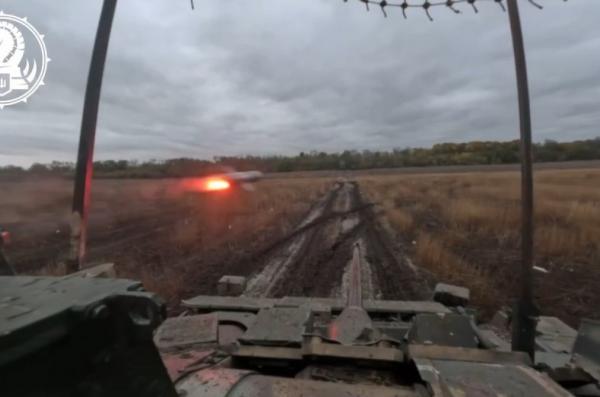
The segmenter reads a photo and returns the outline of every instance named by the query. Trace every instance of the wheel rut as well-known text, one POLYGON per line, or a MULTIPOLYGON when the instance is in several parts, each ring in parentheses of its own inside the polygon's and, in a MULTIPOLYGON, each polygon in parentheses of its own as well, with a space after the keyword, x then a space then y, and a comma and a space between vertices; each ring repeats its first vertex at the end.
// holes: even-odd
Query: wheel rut
POLYGON ((347 298, 353 253, 357 249, 360 266, 362 293, 363 299, 392 299, 413 300, 427 298, 430 293, 418 272, 395 246, 393 241, 377 220, 377 214, 372 203, 365 202, 360 192, 359 185, 352 181, 342 181, 335 184, 330 191, 320 199, 293 232, 272 244, 261 256, 261 270, 249 278, 244 295, 252 297, 273 297, 294 296, 347 298))

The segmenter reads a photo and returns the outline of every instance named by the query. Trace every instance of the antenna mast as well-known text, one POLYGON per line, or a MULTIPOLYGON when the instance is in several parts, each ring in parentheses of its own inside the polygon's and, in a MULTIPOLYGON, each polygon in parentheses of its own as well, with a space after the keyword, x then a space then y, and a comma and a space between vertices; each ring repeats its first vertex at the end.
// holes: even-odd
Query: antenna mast
POLYGON ((533 235, 534 231, 533 210, 533 199, 532 140, 530 106, 526 61, 522 30, 517 0, 507 0, 508 11, 514 54, 518 95, 518 100, 520 124, 521 183, 521 278, 520 293, 515 306, 512 325, 512 349, 527 352, 533 359, 535 344, 535 335, 537 311, 533 301, 533 279, 532 275, 533 257, 533 235))
POLYGON ((70 254, 67 264, 67 272, 78 271, 83 265, 86 252, 87 224, 90 196, 90 191, 93 173, 93 158, 96 128, 104 67, 116 4, 118 0, 104 0, 95 40, 86 89, 79 144, 72 208, 70 254))

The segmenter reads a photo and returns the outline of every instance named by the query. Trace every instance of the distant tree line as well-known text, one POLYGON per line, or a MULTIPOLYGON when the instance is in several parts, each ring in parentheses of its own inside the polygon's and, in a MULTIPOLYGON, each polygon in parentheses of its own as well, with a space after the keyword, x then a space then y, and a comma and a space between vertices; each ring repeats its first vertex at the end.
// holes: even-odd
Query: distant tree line
MULTIPOLYGON (((295 156, 241 156, 215 157, 212 161, 187 158, 180 158, 161 161, 157 160, 146 161, 108 160, 94 162, 94 172, 96 177, 114 178, 158 178, 196 176, 225 171, 230 169, 243 170, 255 169, 265 172, 281 172, 323 170, 357 170, 362 169, 462 165, 507 164, 519 162, 519 142, 515 140, 502 142, 488 141, 476 141, 464 143, 445 143, 437 144, 430 148, 416 148, 394 149, 390 151, 345 151, 338 153, 331 153, 312 151, 307 153, 303 152, 295 156)), ((595 139, 566 142, 560 142, 549 140, 534 145, 534 157, 537 162, 588 160, 600 159, 600 137, 595 139)), ((69 162, 54 162, 47 164, 35 163, 27 169, 15 166, 0 167, 0 179, 18 179, 25 176, 52 176, 71 177, 74 172, 74 164, 69 162)))

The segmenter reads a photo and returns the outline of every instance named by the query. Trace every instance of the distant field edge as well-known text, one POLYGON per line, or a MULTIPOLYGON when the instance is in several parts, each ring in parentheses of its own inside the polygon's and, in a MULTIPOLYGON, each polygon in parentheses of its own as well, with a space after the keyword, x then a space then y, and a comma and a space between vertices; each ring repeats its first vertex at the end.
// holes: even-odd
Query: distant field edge
MULTIPOLYGON (((521 168, 519 162, 510 164, 458 165, 423 166, 413 166, 390 168, 374 168, 350 170, 322 170, 306 171, 272 172, 265 173, 264 177, 268 179, 289 178, 339 177, 349 177, 373 175, 416 174, 455 173, 490 172, 498 172, 517 171, 521 168)), ((534 163, 535 170, 561 170, 594 169, 600 168, 600 160, 572 160, 574 161, 550 162, 542 162, 534 163)), ((100 180, 169 180, 182 179, 206 176, 206 173, 200 173, 196 176, 192 175, 182 176, 153 175, 141 176, 115 175, 100 173, 96 173, 93 179, 100 180)), ((25 180, 59 180, 70 181, 74 178, 69 175, 60 175, 54 174, 40 175, 36 174, 4 175, 0 174, 0 182, 19 182, 25 180)))
MULTIPOLYGON (((468 165, 434 166, 386 168, 380 168, 353 170, 327 170, 305 171, 281 172, 267 173, 264 177, 271 178, 297 178, 324 177, 347 177, 371 175, 402 174, 412 174, 459 173, 484 172, 496 172, 517 171, 521 168, 519 163, 511 164, 468 165)), ((534 164, 535 170, 557 170, 580 169, 589 169, 600 168, 600 160, 583 160, 579 161, 549 162, 540 162, 534 164)))

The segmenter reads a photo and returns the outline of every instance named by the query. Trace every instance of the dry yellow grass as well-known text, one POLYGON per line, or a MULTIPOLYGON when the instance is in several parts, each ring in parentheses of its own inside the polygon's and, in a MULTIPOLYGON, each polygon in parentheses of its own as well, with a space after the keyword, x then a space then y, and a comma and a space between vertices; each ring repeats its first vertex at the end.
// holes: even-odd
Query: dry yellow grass
MULTIPOLYGON (((395 229, 400 231, 404 233, 410 233, 413 231, 414 223, 414 219, 409 212, 401 209, 396 209, 391 211, 388 210, 388 219, 390 223, 395 229)), ((384 207, 387 209, 388 207, 384 207)))
MULTIPOLYGON (((432 272, 438 280, 462 284, 472 289, 474 303, 488 313, 499 306, 510 302, 518 279, 520 235, 520 178, 516 171, 434 174, 405 174, 364 177, 359 179, 364 194, 382 208, 385 214, 385 222, 400 239, 416 243, 405 245, 415 247, 408 253, 416 264, 432 272)), ((536 265, 550 269, 550 274, 536 274, 540 304, 553 303, 541 308, 544 312, 557 314, 572 322, 580 315, 597 316, 595 308, 600 299, 595 284, 600 278, 600 169, 556 170, 536 171, 535 210, 536 233, 535 238, 536 265), (553 302, 552 295, 561 290, 561 296, 574 297, 553 302)))
POLYGON ((444 242, 430 233, 424 232, 420 232, 416 238, 414 257, 415 262, 432 272, 436 279, 443 280, 448 283, 460 285, 464 285, 464 280, 469 280, 469 287, 472 293, 471 297, 481 308, 485 308, 497 305, 503 299, 494 288, 492 280, 488 277, 482 269, 467 262, 454 253, 450 247, 444 244, 449 242, 444 242))
MULTIPOLYGON (((218 277, 228 270, 242 274, 252 268, 230 269, 259 249, 292 228, 309 209, 310 205, 331 186, 331 178, 294 178, 266 178, 256 184, 254 191, 236 190, 213 195, 187 191, 183 180, 96 180, 93 185, 90 218, 89 258, 91 262, 114 261, 119 276, 141 280, 148 289, 156 292, 174 305, 182 298, 187 298, 194 294, 213 292, 218 277)), ((64 266, 60 265, 67 251, 69 235, 68 224, 72 183, 65 180, 8 182, 0 185, 0 225, 13 231, 13 244, 7 248, 7 253, 20 273, 64 274, 64 266)))

